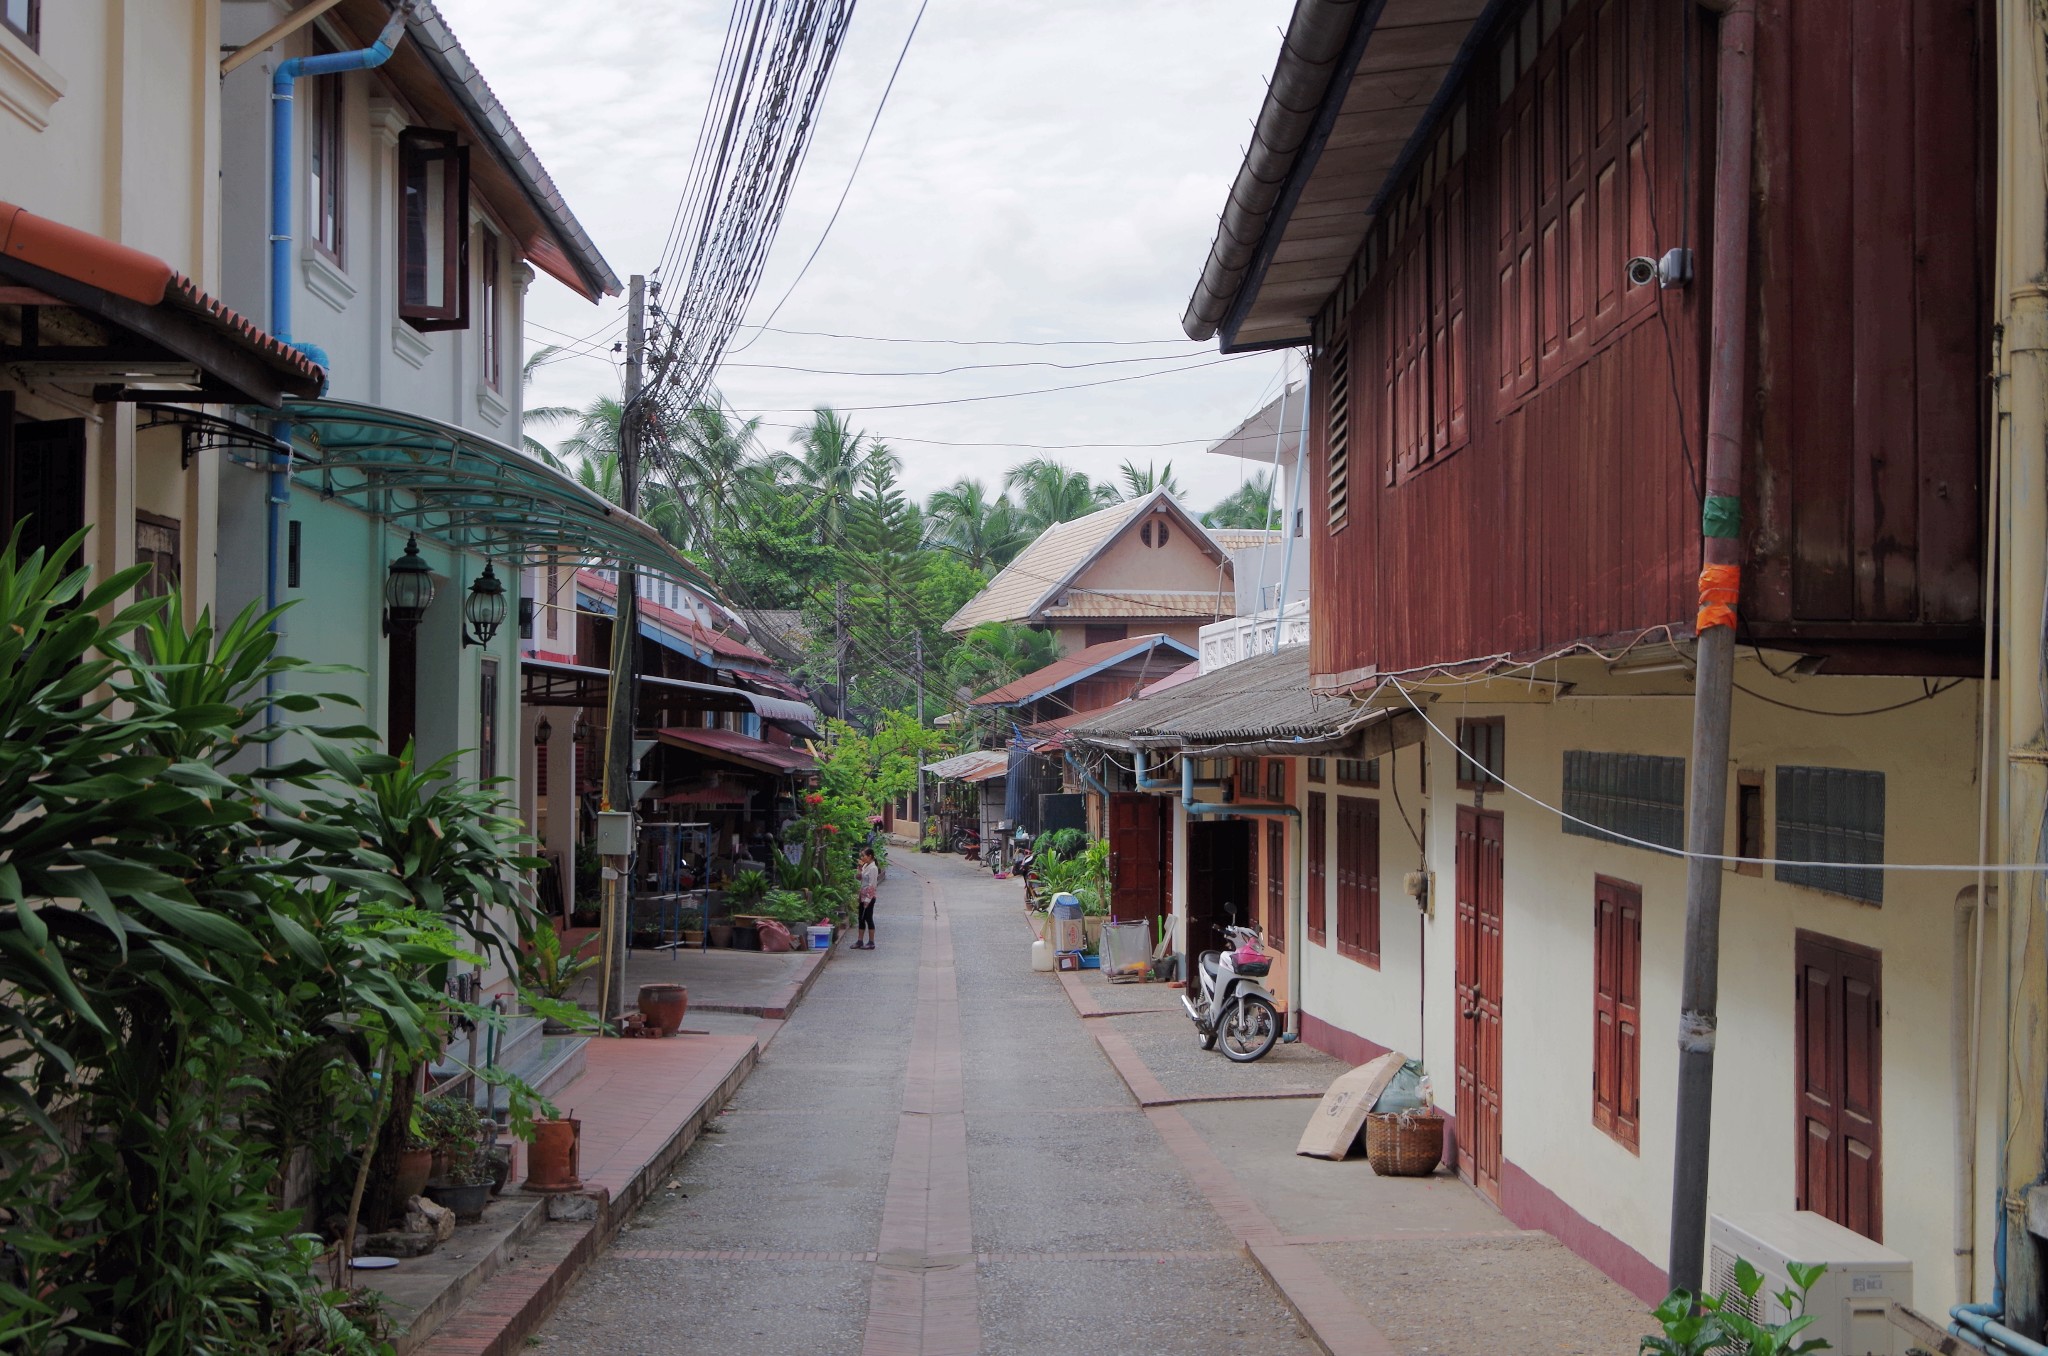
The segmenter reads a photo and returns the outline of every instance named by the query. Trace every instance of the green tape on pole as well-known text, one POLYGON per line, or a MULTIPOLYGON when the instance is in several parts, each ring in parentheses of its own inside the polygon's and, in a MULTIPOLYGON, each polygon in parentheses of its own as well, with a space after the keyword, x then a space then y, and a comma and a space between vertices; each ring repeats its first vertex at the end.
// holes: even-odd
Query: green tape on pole
POLYGON ((1735 539, 1740 537, 1742 512, 1740 499, 1734 496, 1715 495, 1706 497, 1703 509, 1702 521, 1703 535, 1709 538, 1735 539))

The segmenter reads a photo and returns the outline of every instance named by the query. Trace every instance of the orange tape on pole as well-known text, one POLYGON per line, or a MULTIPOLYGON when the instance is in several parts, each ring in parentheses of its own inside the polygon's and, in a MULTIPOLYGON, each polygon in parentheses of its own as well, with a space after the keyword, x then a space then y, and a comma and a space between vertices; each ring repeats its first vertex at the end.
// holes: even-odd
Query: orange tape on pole
POLYGON ((1727 564, 1708 564, 1703 567, 1699 576, 1699 596, 1700 606, 1696 619, 1696 632, 1703 632, 1714 626, 1734 627, 1736 623, 1735 608, 1739 600, 1740 582, 1740 566, 1727 564))

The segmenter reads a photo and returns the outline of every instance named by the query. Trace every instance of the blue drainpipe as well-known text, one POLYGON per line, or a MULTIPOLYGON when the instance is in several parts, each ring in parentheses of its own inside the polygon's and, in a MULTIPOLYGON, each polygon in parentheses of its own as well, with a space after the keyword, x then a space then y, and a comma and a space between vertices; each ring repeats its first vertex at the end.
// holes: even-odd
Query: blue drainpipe
POLYGON ((1104 797, 1105 803, 1110 794, 1106 786, 1101 782, 1082 764, 1074 757, 1071 751, 1063 750, 1063 755, 1067 766, 1087 788, 1104 797))
MULTIPOLYGON (((295 189, 293 103, 295 84, 300 78, 371 69, 384 64, 404 36, 407 6, 396 7, 374 44, 352 52, 290 58, 279 64, 272 75, 272 119, 270 231, 270 331, 275 338, 300 350, 326 370, 329 357, 315 345, 295 342, 291 336, 291 284, 292 202, 295 189)), ((275 434, 285 450, 271 453, 267 499, 266 609, 274 614, 280 604, 280 578, 284 512, 290 498, 292 424, 280 423, 275 434)), ((266 679, 266 728, 275 727, 276 678, 266 679)), ((274 742, 265 744, 265 764, 275 761, 274 742)), ((271 633, 282 635, 277 616, 270 621, 271 633)))
POLYGON ((2048 1346, 2007 1327, 2000 1320, 2004 1315, 2006 1221, 2001 1217, 1995 1240, 1994 1259, 1994 1290, 1991 1302, 1958 1305, 1951 1309, 1949 1333, 1986 1348, 2028 1356, 2048 1356, 2048 1346))

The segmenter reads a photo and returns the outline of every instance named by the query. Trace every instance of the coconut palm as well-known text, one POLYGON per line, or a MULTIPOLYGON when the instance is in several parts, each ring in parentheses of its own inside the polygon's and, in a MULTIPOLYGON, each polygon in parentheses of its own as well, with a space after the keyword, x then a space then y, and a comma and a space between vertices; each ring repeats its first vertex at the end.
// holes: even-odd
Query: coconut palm
POLYGON ((1030 539, 1015 504, 1006 494, 990 498, 982 481, 964 477, 929 496, 926 508, 932 541, 957 553, 968 565, 987 574, 1009 563, 1030 539))
POLYGON ((1120 469, 1119 475, 1122 485, 1120 496, 1123 500, 1134 500, 1161 489, 1176 499, 1181 498, 1182 490, 1174 478, 1171 463, 1166 463, 1163 469, 1156 470, 1150 461, 1142 470, 1128 459, 1120 469))
POLYGON ((1050 526, 1084 516, 1117 501, 1117 493, 1112 487, 1095 483, 1084 473, 1047 458, 1035 458, 1014 466, 1005 474, 1005 492, 1018 491, 1020 514, 1026 530, 1034 537, 1050 526))
POLYGON ((765 459, 752 454, 760 419, 738 420, 716 403, 698 402, 681 420, 669 449, 668 477, 679 493, 692 497, 695 510, 692 516, 706 533, 738 523, 773 473, 765 459))
POLYGON ((783 477, 796 482, 809 496, 816 529, 827 541, 842 538, 849 512, 858 497, 867 461, 879 455, 888 459, 892 472, 901 466, 894 454, 865 434, 852 429, 844 416, 822 405, 815 410, 812 422, 792 436, 794 453, 782 456, 778 468, 783 477))
POLYGON ((947 679, 976 696, 1054 662, 1059 656, 1058 640, 1052 633, 1008 622, 986 622, 972 628, 946 659, 947 679))
POLYGON ((1270 472, 1261 472, 1251 476, 1236 490, 1202 516, 1203 524, 1213 528, 1263 528, 1276 531, 1281 525, 1281 513, 1270 506, 1274 479, 1270 472))

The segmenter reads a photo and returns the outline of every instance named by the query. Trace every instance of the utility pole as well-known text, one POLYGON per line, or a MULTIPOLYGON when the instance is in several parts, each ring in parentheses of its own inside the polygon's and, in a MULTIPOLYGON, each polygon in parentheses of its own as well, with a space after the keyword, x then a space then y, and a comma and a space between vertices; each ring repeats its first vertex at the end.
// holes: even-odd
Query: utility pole
MULTIPOLYGON (((921 630, 914 630, 915 655, 916 703, 917 717, 921 733, 925 726, 924 681, 924 667, 921 630)), ((924 773, 921 750, 917 753, 916 790, 916 810, 921 839, 926 809, 924 786, 924 773)))
POLYGON ((846 582, 842 579, 837 584, 835 590, 835 686, 838 694, 839 718, 843 721, 847 719, 847 702, 844 673, 844 659, 846 646, 845 625, 846 595, 846 582))
MULTIPOLYGON (((633 747, 636 725, 637 569, 630 560, 619 560, 613 638, 603 803, 605 810, 632 812, 633 747)), ((620 507, 629 513, 637 513, 639 462, 645 419, 641 404, 645 343, 645 277, 637 274, 630 277, 625 384, 619 432, 620 507)), ((610 905, 605 914, 603 982, 600 986, 600 1019, 615 1022, 623 1012, 626 956, 632 897, 633 854, 606 860, 606 867, 615 874, 604 893, 610 905)))
MULTIPOLYGON (((1724 853, 1736 615, 1743 559, 1742 494, 1746 423, 1749 269, 1755 70, 1756 0, 1734 0, 1721 15, 1718 66, 1719 104, 1714 195, 1711 350, 1704 474, 1703 565, 1699 585, 1693 738, 1689 772, 1687 848, 1695 854, 1724 853)), ((1680 1001, 1679 1056, 1668 1276, 1671 1287, 1700 1294, 1705 1263, 1714 1064, 1718 1019, 1719 932, 1723 862, 1694 854, 1687 860, 1687 899, 1680 1001)))

